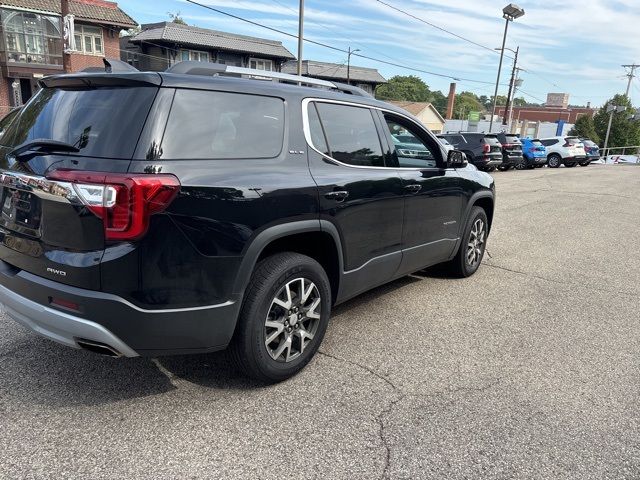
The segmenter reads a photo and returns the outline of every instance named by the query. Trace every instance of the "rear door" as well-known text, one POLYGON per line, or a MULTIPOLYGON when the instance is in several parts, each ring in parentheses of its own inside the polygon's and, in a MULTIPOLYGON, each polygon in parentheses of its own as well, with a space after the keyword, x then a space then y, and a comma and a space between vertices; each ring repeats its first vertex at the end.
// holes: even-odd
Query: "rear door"
POLYGON ((404 209, 403 182, 396 170, 387 165, 380 138, 380 131, 375 112, 366 106, 319 100, 313 101, 304 100, 303 106, 308 126, 305 130, 309 147, 309 163, 311 173, 318 186, 321 218, 333 222, 342 240, 345 273, 341 283, 340 298, 347 298, 391 279, 396 273, 401 261, 402 226, 404 209))
POLYGON ((158 76, 131 76, 119 83, 117 74, 102 78, 94 76, 89 80, 71 77, 51 78, 29 102, 12 122, 0 139, 0 259, 14 267, 59 282, 91 289, 100 289, 100 263, 105 246, 102 220, 85 208, 77 188, 69 183, 49 178, 56 170, 87 170, 105 172, 126 172, 139 136, 158 89, 152 80, 158 76), (65 143, 77 151, 64 153, 46 148, 19 156, 10 153, 17 146, 27 144, 38 139, 52 140, 65 143))

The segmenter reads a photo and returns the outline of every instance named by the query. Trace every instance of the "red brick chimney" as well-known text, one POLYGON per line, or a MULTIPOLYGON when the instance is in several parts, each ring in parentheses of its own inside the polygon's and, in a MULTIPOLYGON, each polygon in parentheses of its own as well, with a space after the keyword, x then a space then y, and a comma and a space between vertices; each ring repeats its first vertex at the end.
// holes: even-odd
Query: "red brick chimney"
POLYGON ((453 117, 454 104, 455 102, 456 83, 452 82, 454 83, 450 83, 450 88, 449 92, 448 99, 446 114, 446 119, 452 119, 453 117))

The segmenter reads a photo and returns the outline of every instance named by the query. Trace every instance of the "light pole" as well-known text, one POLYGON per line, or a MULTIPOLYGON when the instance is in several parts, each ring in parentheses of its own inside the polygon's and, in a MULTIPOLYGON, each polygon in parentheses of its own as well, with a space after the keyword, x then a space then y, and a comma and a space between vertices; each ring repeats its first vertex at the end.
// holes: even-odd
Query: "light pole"
POLYGON ((606 162, 608 144, 614 113, 622 112, 626 110, 626 106, 607 105, 606 112, 610 114, 605 140, 604 147, 603 146, 605 161, 606 162))
POLYGON ((302 75, 302 69, 303 47, 303 43, 304 21, 304 0, 300 0, 299 5, 299 17, 298 40, 298 52, 297 73, 298 77, 302 75))
POLYGON ((361 49, 356 49, 352 50, 351 47, 348 47, 348 51, 347 68, 347 84, 351 85, 350 84, 350 58, 353 53, 361 51, 359 50, 361 49))
POLYGON ((497 96, 499 85, 501 71, 508 28, 509 22, 523 16, 525 14, 525 10, 512 3, 503 8, 503 17, 505 20, 505 27, 504 31, 499 64, 495 88, 492 112, 489 131, 491 133, 496 108, 497 96))

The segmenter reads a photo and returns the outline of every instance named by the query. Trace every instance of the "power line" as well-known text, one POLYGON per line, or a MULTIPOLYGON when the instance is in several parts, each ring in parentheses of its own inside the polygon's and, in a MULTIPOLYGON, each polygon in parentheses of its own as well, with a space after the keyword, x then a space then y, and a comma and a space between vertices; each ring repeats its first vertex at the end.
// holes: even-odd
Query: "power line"
MULTIPOLYGON (((459 81, 464 81, 472 83, 485 84, 489 85, 493 83, 479 80, 460 77, 426 70, 380 59, 359 53, 352 53, 353 56, 392 66, 407 70, 459 81)), ((202 4, 194 0, 186 0, 187 2, 215 12, 250 24, 256 26, 275 32, 288 37, 298 39, 297 35, 244 18, 207 5, 202 4)), ((343 49, 307 38, 302 38, 306 42, 336 51, 344 53, 348 53, 348 51, 343 49)))

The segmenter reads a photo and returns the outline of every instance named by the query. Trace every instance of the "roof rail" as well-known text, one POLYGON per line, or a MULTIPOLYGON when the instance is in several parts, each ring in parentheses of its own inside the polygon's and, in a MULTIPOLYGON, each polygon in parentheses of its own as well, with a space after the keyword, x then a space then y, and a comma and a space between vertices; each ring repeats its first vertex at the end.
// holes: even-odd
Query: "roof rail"
POLYGON ((278 81, 282 83, 286 83, 331 89, 354 95, 372 97, 369 93, 360 88, 344 84, 302 76, 281 73, 226 65, 208 62, 190 61, 182 61, 168 68, 165 72, 170 73, 210 76, 221 75, 237 76, 261 80, 278 81))

